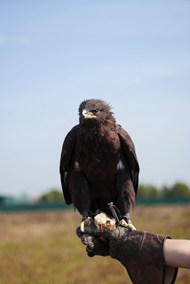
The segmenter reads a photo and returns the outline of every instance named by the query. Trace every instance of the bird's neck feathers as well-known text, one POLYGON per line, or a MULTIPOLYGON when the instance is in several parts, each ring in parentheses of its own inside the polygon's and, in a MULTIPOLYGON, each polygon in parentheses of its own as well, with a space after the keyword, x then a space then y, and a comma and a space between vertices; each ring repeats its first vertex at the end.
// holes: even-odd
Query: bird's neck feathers
POLYGON ((109 119, 103 120, 102 121, 98 120, 89 121, 88 123, 84 123, 80 124, 79 130, 78 133, 78 142, 83 144, 84 143, 88 143, 88 148, 92 143, 93 150, 95 145, 105 144, 108 145, 108 143, 112 149, 113 147, 112 151, 115 152, 115 147, 117 151, 118 147, 118 137, 116 129, 116 124, 114 116, 110 116, 109 119))
POLYGON ((97 119, 90 119, 85 123, 81 123, 80 126, 81 130, 93 135, 94 133, 97 137, 98 133, 101 136, 105 135, 108 131, 116 131, 116 122, 115 118, 111 115, 109 117, 97 119))
POLYGON ((107 119, 103 120, 101 124, 100 125, 101 130, 106 133, 106 132, 110 131, 108 132, 112 131, 116 131, 116 122, 114 117, 113 116, 109 116, 107 119))

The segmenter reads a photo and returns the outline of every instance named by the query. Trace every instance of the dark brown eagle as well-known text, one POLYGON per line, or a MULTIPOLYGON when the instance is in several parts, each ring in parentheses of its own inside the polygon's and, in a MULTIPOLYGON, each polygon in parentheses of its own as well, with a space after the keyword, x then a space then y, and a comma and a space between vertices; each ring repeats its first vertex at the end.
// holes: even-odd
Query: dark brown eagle
POLYGON ((108 203, 113 202, 119 209, 124 219, 130 224, 130 210, 135 204, 135 197, 137 193, 138 187, 139 166, 133 142, 129 135, 121 126, 117 124, 112 112, 110 105, 102 100, 90 99, 82 102, 79 107, 79 124, 73 127, 66 136, 63 144, 60 162, 60 172, 62 188, 66 204, 73 204, 83 217, 84 220, 93 213, 99 210, 109 214, 108 203))

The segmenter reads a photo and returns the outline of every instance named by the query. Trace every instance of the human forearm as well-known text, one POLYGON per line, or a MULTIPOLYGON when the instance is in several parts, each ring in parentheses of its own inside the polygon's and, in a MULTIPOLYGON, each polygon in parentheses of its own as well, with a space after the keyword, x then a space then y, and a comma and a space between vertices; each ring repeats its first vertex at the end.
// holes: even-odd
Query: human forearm
POLYGON ((173 267, 190 268, 190 240, 174 239, 166 239, 164 243, 164 255, 166 264, 173 267))

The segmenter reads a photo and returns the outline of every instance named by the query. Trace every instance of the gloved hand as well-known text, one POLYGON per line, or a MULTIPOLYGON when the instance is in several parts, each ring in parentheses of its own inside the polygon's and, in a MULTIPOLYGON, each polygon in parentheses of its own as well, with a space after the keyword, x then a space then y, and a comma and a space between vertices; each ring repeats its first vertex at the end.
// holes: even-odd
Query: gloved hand
POLYGON ((131 230, 120 225, 116 225, 116 222, 110 222, 110 218, 104 214, 106 219, 102 218, 98 219, 96 215, 93 221, 85 223, 82 229, 77 228, 77 234, 80 238, 83 244, 85 244, 87 253, 90 257, 97 255, 105 256, 109 255, 113 258, 118 260, 127 270, 133 284, 173 284, 175 281, 178 269, 176 268, 167 267, 164 262, 163 247, 164 241, 169 236, 159 235, 141 231, 131 230))
POLYGON ((84 221, 82 232, 80 227, 77 228, 76 232, 78 236, 81 240, 84 245, 86 245, 86 249, 88 256, 92 257, 96 255, 107 256, 109 255, 117 259, 118 255, 117 251, 122 248, 121 244, 124 240, 124 234, 126 238, 130 234, 131 230, 118 225, 117 227, 115 219, 111 219, 103 213, 101 213, 95 216, 94 220, 87 220, 86 223, 84 221))
POLYGON ((96 255, 106 256, 109 255, 109 240, 113 237, 110 235, 112 230, 113 232, 116 228, 114 219, 110 219, 108 216, 103 213, 99 213, 101 214, 96 215, 94 219, 89 218, 81 224, 81 227, 77 228, 76 232, 80 239, 81 239, 82 243, 86 245, 86 249, 88 256, 92 257, 96 255))

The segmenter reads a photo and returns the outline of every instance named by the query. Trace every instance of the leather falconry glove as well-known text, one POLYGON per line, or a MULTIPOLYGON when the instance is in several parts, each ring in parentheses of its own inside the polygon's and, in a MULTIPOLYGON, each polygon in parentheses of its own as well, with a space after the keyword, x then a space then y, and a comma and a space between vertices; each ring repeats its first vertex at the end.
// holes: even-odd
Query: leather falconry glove
POLYGON ((96 255, 107 256, 109 255, 113 258, 118 260, 127 270, 133 284, 174 284, 176 279, 178 268, 167 266, 164 261, 163 245, 166 238, 170 238, 169 236, 154 234, 142 231, 132 230, 130 228, 126 228, 116 224, 116 220, 109 217, 103 213, 100 213, 92 219, 87 220, 83 226, 82 231, 81 228, 77 228, 77 234, 84 245, 85 243, 88 256, 92 257, 96 255))

